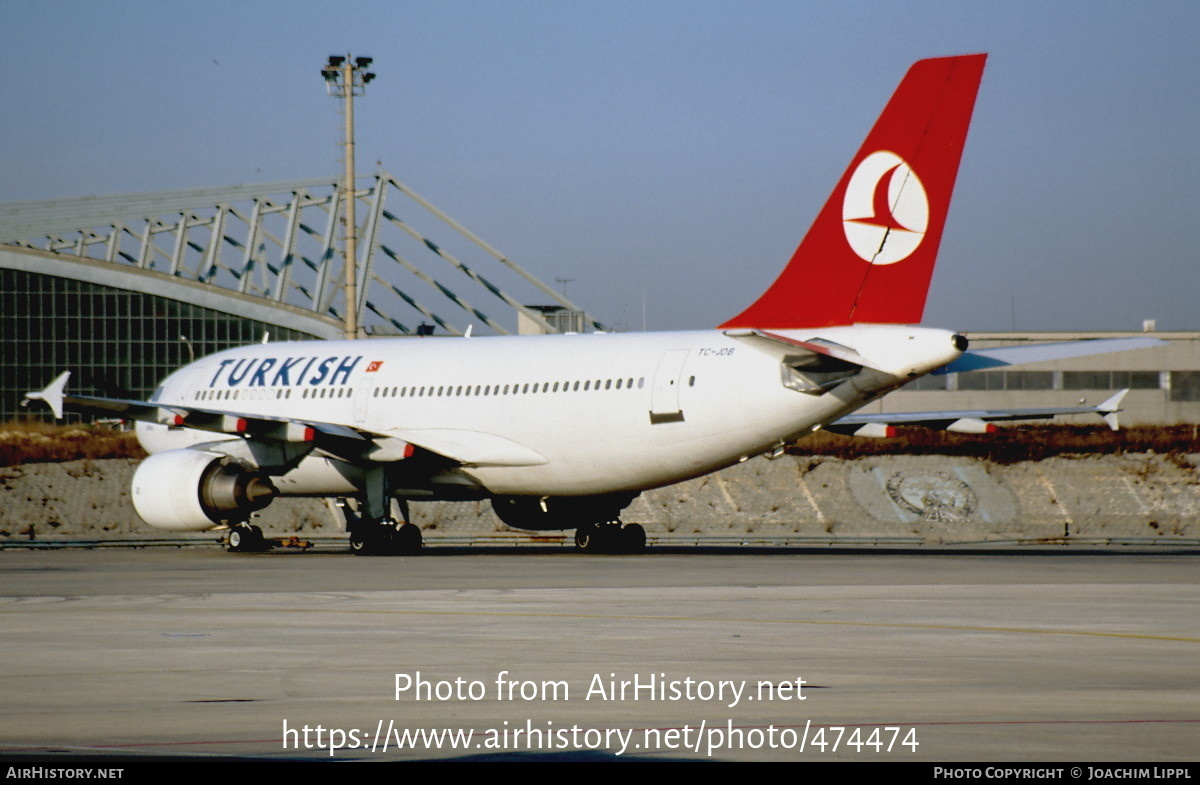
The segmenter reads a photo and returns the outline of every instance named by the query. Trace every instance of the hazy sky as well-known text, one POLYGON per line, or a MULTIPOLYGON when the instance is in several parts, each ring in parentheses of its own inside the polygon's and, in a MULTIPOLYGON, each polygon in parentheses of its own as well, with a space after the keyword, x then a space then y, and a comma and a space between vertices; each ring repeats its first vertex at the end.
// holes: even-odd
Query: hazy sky
POLYGON ((1143 318, 1157 318, 1159 329, 1200 329, 1200 2, 569 2, 71 2, 2 0, 5 127, 0 202, 315 177, 338 172, 339 118, 318 73, 328 54, 371 55, 378 78, 357 106, 360 172, 383 166, 545 280, 572 278, 569 295, 604 320, 640 328, 644 295, 650 329, 707 328, 740 311, 776 277, 909 64, 924 57, 985 51, 990 54, 926 314, 926 324, 957 329, 1139 329, 1143 318))

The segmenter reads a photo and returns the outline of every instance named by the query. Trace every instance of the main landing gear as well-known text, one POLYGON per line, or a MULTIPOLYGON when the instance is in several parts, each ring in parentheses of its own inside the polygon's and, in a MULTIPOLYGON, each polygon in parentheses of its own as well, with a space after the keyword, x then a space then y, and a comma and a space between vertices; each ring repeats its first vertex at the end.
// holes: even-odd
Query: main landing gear
POLYGON ((637 494, 618 493, 593 496, 566 497, 498 496, 492 498, 493 509, 501 521, 514 529, 533 531, 561 531, 575 529, 575 544, 579 550, 598 553, 635 553, 645 549, 646 537, 644 528, 638 524, 622 525, 619 519, 622 511, 633 501, 637 494))
POLYGON ((420 551, 423 539, 419 527, 411 523, 394 521, 394 519, 383 519, 377 522, 361 521, 350 533, 349 542, 351 551, 358 555, 413 555, 420 551))
MULTIPOLYGON (((377 520, 358 514, 346 500, 339 500, 338 504, 346 520, 346 528, 349 533, 349 543, 351 551, 357 555, 369 556, 374 555, 411 555, 419 552, 423 543, 423 538, 419 527, 406 520, 400 521, 390 517, 384 517, 377 520)), ((407 520, 408 508, 404 500, 399 500, 400 510, 407 520)))
POLYGON ((272 549, 272 543, 265 538, 260 527, 243 522, 231 526, 226 537, 227 551, 232 552, 264 552, 272 549))
POLYGON ((623 554, 643 552, 646 544, 646 532, 640 524, 634 523, 622 525, 619 521, 609 523, 589 524, 576 528, 575 539, 576 548, 586 552, 623 554))

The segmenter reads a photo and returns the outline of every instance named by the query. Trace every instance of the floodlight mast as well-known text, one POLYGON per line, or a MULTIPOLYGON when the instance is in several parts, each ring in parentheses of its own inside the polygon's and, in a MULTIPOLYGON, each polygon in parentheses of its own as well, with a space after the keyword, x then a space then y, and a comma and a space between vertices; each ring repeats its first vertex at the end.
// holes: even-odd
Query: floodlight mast
POLYGON ((357 227, 356 218, 354 130, 353 97, 365 93, 365 86, 375 78, 375 74, 366 71, 373 61, 370 57, 354 57, 348 56, 331 55, 321 73, 326 83, 328 94, 342 99, 345 119, 345 167, 342 188, 342 199, 345 206, 344 221, 345 230, 344 245, 345 281, 345 339, 355 339, 359 337, 356 276, 357 270, 357 227))

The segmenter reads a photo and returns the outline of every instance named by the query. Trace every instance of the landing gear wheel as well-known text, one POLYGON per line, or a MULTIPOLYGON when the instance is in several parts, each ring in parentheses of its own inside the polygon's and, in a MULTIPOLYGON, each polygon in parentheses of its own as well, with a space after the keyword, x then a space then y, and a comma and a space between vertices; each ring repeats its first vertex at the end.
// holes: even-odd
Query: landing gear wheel
POLYGON ((422 544, 422 535, 419 527, 410 523, 399 523, 391 519, 386 519, 376 522, 360 521, 350 534, 349 541, 351 551, 357 555, 411 555, 420 551, 422 544))
POLYGON ((270 549, 260 527, 242 524, 231 527, 227 536, 227 547, 229 552, 262 552, 270 549))
POLYGON ((598 524, 589 524, 578 527, 575 534, 576 549, 593 553, 638 553, 644 550, 646 543, 646 534, 644 528, 636 523, 623 526, 618 522, 598 524))
POLYGON ((601 542, 600 529, 596 524, 586 524, 577 528, 575 534, 575 544, 577 549, 586 552, 595 552, 599 551, 601 542))
POLYGON ((388 554, 391 543, 391 529, 377 523, 361 522, 350 535, 349 542, 351 551, 357 555, 364 556, 374 556, 388 554))
POLYGON ((355 532, 350 534, 349 540, 350 550, 356 555, 372 555, 367 539, 360 532, 355 532))
POLYGON ((646 534, 644 528, 640 524, 634 523, 623 525, 619 533, 623 552, 628 553, 640 553, 645 550, 646 542, 646 534))
POLYGON ((423 543, 422 534, 418 526, 411 523, 404 523, 396 526, 392 540, 393 552, 402 555, 412 555, 419 552, 423 543))

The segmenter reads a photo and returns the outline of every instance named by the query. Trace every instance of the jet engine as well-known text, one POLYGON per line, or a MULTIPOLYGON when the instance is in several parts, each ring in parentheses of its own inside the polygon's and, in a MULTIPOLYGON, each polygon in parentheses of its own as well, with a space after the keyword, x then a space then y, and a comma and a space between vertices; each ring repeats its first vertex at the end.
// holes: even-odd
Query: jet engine
POLYGON ((527 530, 553 530, 574 529, 592 524, 613 522, 619 519, 621 511, 631 503, 637 494, 610 494, 597 496, 571 497, 499 496, 492 498, 492 506, 499 519, 510 527, 527 530))
POLYGON ((132 499, 136 510, 143 520, 154 527, 182 531, 202 531, 221 523, 245 521, 251 513, 267 506, 279 492, 267 477, 221 454, 191 449, 180 449, 156 453, 142 462, 135 473, 132 484, 132 499))

